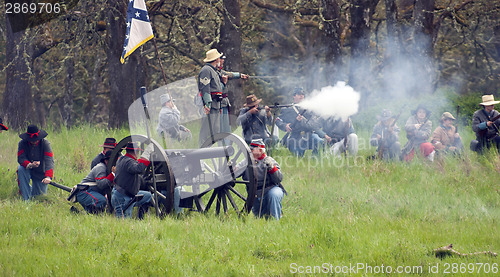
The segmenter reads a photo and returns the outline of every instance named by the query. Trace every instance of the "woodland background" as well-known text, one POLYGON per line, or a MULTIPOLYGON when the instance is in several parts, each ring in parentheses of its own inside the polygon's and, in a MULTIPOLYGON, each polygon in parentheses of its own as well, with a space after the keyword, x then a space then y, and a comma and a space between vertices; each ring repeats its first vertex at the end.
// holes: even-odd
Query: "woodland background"
POLYGON ((197 75, 207 50, 217 48, 226 55, 225 69, 255 75, 271 75, 279 78, 232 81, 228 87, 235 112, 242 106, 245 96, 252 93, 264 99, 263 103, 289 102, 290 91, 295 86, 302 86, 309 91, 344 81, 361 93, 361 109, 376 102, 441 93, 444 89, 459 95, 500 93, 500 2, 488 0, 295 0, 162 0, 146 1, 166 79, 164 81, 152 40, 133 53, 122 66, 119 61, 124 41, 127 0, 101 0, 89 1, 67 0, 59 2, 75 6, 60 17, 30 29, 14 33, 5 11, 5 2, 0 3, 0 10, 4 15, 0 22, 0 115, 10 128, 20 130, 30 123, 62 125, 70 128, 84 122, 99 126, 114 128, 127 125, 127 108, 139 95, 139 87, 144 85, 151 90, 172 82, 197 75))

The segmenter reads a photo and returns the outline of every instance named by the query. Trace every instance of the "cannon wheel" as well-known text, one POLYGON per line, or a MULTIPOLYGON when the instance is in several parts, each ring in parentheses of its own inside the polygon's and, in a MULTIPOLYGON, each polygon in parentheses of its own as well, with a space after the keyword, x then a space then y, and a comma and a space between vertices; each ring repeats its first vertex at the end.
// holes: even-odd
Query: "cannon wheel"
MULTIPOLYGON (((151 159, 154 161, 155 176, 161 176, 165 177, 157 181, 157 185, 158 191, 165 190, 164 198, 159 195, 158 200, 162 215, 169 214, 173 208, 173 199, 175 183, 173 173, 166 154, 163 150, 159 143, 152 139, 150 141, 146 136, 140 135, 134 135, 126 137, 120 141, 112 152, 108 165, 108 172, 111 172, 112 166, 115 166, 119 156, 128 143, 133 141, 141 144, 142 149, 145 149, 145 146, 151 142, 154 146, 154 158, 151 159)), ((152 180, 153 177, 152 162, 147 168, 143 176, 147 183, 152 180)), ((153 195, 154 200, 154 189, 152 189, 152 184, 147 188, 153 195)), ((110 197, 108 197, 108 204, 110 204, 110 197)))
POLYGON ((248 181, 235 178, 231 181, 210 191, 205 192, 194 197, 194 202, 198 211, 206 213, 210 210, 214 201, 216 201, 215 213, 219 214, 222 207, 226 214, 228 211, 228 203, 233 207, 237 214, 248 213, 251 211, 255 197, 257 186, 256 174, 254 165, 255 163, 252 153, 245 141, 239 136, 229 133, 219 133, 214 135, 213 142, 209 138, 202 146, 202 148, 232 145, 235 149, 233 155, 226 157, 213 158, 210 162, 204 161, 204 166, 209 170, 217 173, 228 172, 229 169, 227 161, 229 159, 234 168, 239 160, 246 159, 248 163, 245 170, 248 181))

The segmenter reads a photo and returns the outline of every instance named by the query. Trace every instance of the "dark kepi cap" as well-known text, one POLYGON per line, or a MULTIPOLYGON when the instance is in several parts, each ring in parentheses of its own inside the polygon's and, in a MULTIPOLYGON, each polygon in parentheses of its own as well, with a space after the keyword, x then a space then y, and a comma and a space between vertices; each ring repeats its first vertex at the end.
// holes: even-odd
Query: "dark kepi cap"
POLYGON ((305 95, 304 89, 301 87, 295 87, 293 91, 293 95, 302 94, 300 95, 305 95))
POLYGON ((139 147, 139 143, 137 142, 128 142, 128 143, 125 149, 128 151, 141 151, 143 150, 139 147))
POLYGON ((101 145, 99 146, 101 147, 103 147, 113 149, 117 146, 115 145, 117 145, 116 140, 115 138, 106 138, 104 143, 101 145))
POLYGON ((27 128, 27 132, 19 135, 20 138, 24 140, 32 142, 35 141, 45 138, 48 135, 47 132, 42 129, 40 129, 35 125, 29 125, 27 128))

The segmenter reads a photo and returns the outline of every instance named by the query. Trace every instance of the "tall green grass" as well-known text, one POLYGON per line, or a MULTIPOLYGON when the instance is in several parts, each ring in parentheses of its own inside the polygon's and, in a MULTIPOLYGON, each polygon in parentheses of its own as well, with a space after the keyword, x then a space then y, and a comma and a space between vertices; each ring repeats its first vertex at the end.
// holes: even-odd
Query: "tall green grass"
MULTIPOLYGON (((479 263, 500 264, 499 257, 481 256, 435 258, 433 249, 452 243, 457 251, 465 253, 489 250, 500 253, 500 195, 498 183, 500 160, 496 154, 488 153, 484 158, 468 151, 462 159, 448 158, 432 163, 416 160, 411 163, 389 163, 365 159, 376 150, 367 146, 360 150, 360 159, 338 160, 329 156, 296 158, 289 155, 288 149, 276 148, 273 155, 280 164, 285 177, 283 182, 288 194, 283 200, 283 217, 280 221, 255 219, 252 215, 246 217, 205 215, 187 211, 181 218, 168 217, 160 221, 152 212, 142 221, 117 219, 110 215, 92 216, 83 213, 74 214, 69 211, 70 204, 65 199, 67 193, 49 186, 48 195, 27 203, 21 201, 17 195, 16 168, 17 134, 6 132, 0 134, 3 146, 0 150, 0 276, 83 276, 87 275, 126 276, 288 276, 299 270, 321 270, 331 273, 331 267, 356 265, 391 266, 395 271, 397 266, 421 267, 422 273, 413 275, 437 276, 429 272, 429 266, 439 266, 441 276, 445 267, 454 263, 469 265, 479 263)), ((102 150, 98 147, 108 135, 121 139, 127 135, 127 130, 100 130, 87 126, 57 131, 48 130, 56 161, 55 180, 69 186, 76 184, 88 173, 91 159, 102 150)), ((388 275, 361 270, 348 275, 359 276, 388 275)), ((358 130, 359 139, 368 140, 370 130, 358 130)), ((470 131, 463 134, 465 144, 472 135, 470 131)), ((476 276, 496 276, 482 271, 476 276)))

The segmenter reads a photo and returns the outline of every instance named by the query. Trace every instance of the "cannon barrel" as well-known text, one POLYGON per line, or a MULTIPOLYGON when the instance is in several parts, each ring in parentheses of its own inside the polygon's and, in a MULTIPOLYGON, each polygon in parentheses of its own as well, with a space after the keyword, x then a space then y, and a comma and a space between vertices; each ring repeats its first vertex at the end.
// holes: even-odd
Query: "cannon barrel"
POLYGON ((234 147, 230 145, 225 147, 226 151, 224 150, 224 146, 208 148, 190 149, 166 149, 165 151, 168 156, 179 154, 186 156, 186 158, 197 159, 209 159, 214 158, 225 157, 226 155, 231 156, 234 154, 234 147))

